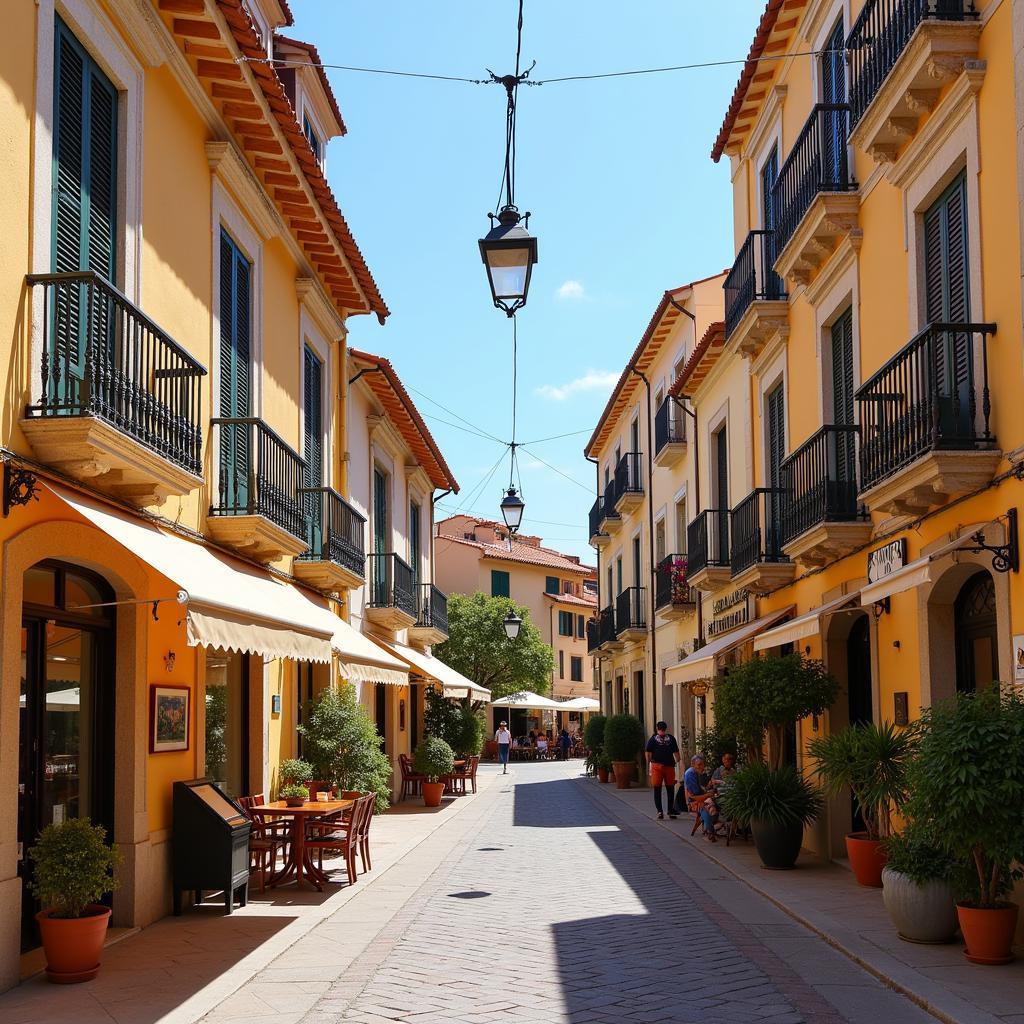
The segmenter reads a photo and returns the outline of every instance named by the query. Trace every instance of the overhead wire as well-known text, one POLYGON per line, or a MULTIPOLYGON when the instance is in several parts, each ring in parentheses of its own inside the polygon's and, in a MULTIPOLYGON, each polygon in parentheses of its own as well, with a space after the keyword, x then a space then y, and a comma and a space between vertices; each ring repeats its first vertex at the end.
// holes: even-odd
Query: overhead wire
POLYGON ((520 445, 530 455, 544 466, 578 486, 589 494, 592 490, 592 488, 583 484, 565 472, 547 462, 530 449, 520 445))

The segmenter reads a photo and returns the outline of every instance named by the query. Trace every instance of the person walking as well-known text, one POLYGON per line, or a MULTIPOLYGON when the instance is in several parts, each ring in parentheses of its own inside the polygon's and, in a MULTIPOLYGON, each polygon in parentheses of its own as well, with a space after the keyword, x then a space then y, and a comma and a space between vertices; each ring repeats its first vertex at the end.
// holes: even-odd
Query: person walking
POLYGON ((567 762, 572 744, 568 731, 563 728, 560 733, 558 741, 558 745, 560 754, 560 759, 567 762))
POLYGON ((507 722, 502 721, 498 729, 495 734, 495 738, 498 748, 499 759, 503 766, 503 774, 507 774, 507 767, 512 739, 511 734, 507 727, 507 722))
POLYGON ((681 756, 677 741, 667 730, 667 722, 659 721, 656 725, 656 731, 647 742, 645 754, 648 765, 655 806, 658 820, 663 820, 665 816, 662 801, 662 784, 667 792, 668 800, 667 805, 669 817, 673 819, 677 817, 674 800, 675 794, 675 767, 680 761, 681 756))

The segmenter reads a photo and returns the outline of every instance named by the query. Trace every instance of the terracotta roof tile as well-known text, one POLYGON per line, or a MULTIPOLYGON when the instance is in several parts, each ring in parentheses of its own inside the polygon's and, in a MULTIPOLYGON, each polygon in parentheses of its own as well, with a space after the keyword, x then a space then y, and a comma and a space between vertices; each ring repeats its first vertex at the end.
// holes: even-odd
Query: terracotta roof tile
POLYGON ((692 394, 701 384, 722 353, 725 343, 724 322, 718 321, 710 325, 677 377, 670 389, 670 394, 677 397, 692 394))
POLYGON ((506 542, 493 544, 440 534, 435 541, 446 541, 478 549, 484 558, 542 566, 581 576, 592 577, 596 571, 595 567, 586 566, 572 560, 566 556, 550 549, 512 542, 511 546, 506 542))
POLYGON ((317 65, 314 69, 321 83, 332 111, 341 129, 341 134, 345 135, 347 131, 337 100, 316 47, 310 43, 279 34, 275 34, 274 39, 306 51, 309 56, 310 63, 317 65))
POLYGON ((545 593, 544 597, 550 599, 554 603, 560 603, 584 607, 594 608, 598 605, 596 596, 591 596, 590 598, 567 594, 553 594, 545 593))

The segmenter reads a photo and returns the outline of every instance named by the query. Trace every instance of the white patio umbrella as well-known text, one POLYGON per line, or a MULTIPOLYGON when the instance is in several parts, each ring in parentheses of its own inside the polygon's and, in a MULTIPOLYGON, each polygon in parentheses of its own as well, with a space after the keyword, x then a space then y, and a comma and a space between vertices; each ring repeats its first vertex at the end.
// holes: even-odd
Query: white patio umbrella
POLYGON ((581 696, 560 702, 558 706, 560 710, 594 711, 600 709, 600 702, 595 699, 581 696))
POLYGON ((491 707, 548 710, 562 710, 566 705, 530 691, 521 691, 491 702, 491 707))

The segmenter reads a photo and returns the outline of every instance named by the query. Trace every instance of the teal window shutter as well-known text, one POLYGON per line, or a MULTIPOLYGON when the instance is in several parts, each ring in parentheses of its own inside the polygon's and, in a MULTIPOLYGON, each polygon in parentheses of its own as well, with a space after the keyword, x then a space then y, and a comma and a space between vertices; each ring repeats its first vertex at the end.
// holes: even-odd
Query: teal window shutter
POLYGON ((551 594, 558 594, 560 591, 559 577, 547 576, 545 586, 545 592, 551 594))
POLYGON ((492 597, 510 597, 510 587, 509 572, 498 570, 491 570, 491 593, 492 597))

